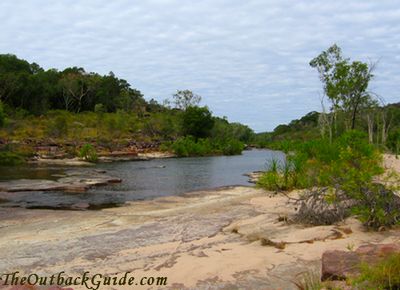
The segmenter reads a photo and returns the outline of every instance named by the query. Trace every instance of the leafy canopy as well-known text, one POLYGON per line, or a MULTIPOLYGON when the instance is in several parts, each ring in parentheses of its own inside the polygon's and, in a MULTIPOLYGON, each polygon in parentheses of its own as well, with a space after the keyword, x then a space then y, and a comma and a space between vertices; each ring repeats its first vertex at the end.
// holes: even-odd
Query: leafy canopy
POLYGON ((366 106, 372 102, 371 96, 367 91, 369 83, 373 76, 372 72, 373 66, 369 67, 368 64, 358 61, 350 61, 350 59, 343 57, 340 47, 335 44, 310 61, 310 66, 317 69, 320 79, 323 84, 324 92, 332 104, 332 111, 342 110, 350 114, 351 120, 351 129, 355 129, 355 123, 357 114, 361 107, 366 106))
POLYGON ((183 114, 183 122, 182 124, 184 136, 190 135, 196 138, 201 138, 208 137, 214 125, 214 119, 211 113, 207 107, 199 107, 189 106, 183 114))

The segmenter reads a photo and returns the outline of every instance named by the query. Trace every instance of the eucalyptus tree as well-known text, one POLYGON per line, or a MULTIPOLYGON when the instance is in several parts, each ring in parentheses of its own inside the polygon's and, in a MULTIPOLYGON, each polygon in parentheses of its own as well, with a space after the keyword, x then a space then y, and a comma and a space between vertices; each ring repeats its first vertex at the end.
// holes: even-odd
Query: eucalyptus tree
POLYGON ((192 91, 188 90, 177 90, 177 91, 173 96, 175 107, 182 110, 186 110, 187 108, 192 107, 198 106, 201 100, 201 96, 193 93, 192 91))
POLYGON ((323 84, 324 93, 328 98, 332 105, 330 109, 333 114, 333 127, 336 134, 337 116, 339 111, 343 111, 349 118, 351 130, 355 128, 357 117, 361 108, 371 102, 372 98, 368 91, 368 85, 373 76, 372 72, 375 66, 359 61, 352 61, 348 58, 344 58, 340 47, 335 44, 310 61, 310 66, 317 69, 320 79, 323 84))

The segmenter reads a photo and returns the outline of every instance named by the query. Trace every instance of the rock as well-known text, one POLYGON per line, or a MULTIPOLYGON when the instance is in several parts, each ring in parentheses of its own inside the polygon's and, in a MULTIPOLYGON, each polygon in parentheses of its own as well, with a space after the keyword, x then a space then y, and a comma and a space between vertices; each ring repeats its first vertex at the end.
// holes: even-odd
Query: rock
POLYGON ((99 156, 104 157, 129 157, 134 156, 134 157, 138 156, 138 152, 135 150, 131 150, 133 151, 116 151, 104 153, 99 154, 99 156))
POLYGON ((329 280, 344 280, 351 275, 354 275, 358 273, 357 266, 361 263, 359 255, 355 252, 348 252, 335 250, 333 251, 328 251, 323 253, 322 258, 322 266, 321 279, 322 281, 329 280))
POLYGON ((41 164, 57 165, 64 166, 91 166, 95 164, 89 162, 83 161, 77 158, 69 159, 49 159, 41 158, 37 158, 33 160, 28 163, 41 164))
POLYGON ((56 181, 49 180, 29 179, 12 180, 10 181, 0 182, 0 191, 9 192, 45 191, 51 191, 80 192, 84 192, 93 186, 107 185, 110 184, 119 183, 123 180, 93 171, 67 171, 65 177, 61 177, 56 181))
POLYGON ((363 262, 374 265, 389 255, 395 253, 400 253, 400 244, 369 244, 360 246, 356 251, 349 252, 336 250, 324 252, 322 256, 322 266, 321 279, 322 281, 329 280, 344 280, 349 277, 359 274, 359 264, 363 262))
POLYGON ((256 172, 252 172, 244 174, 242 175, 249 177, 249 182, 252 183, 257 183, 259 179, 265 172, 263 171, 254 171, 256 172))
POLYGON ((82 202, 74 204, 71 206, 71 208, 80 210, 84 209, 88 209, 90 206, 90 204, 85 202, 82 202))

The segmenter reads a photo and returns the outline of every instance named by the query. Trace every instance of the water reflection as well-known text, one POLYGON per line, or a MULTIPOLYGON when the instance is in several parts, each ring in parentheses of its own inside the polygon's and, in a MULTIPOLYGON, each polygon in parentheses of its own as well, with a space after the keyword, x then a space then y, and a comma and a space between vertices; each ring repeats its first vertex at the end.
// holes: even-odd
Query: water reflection
MULTIPOLYGON (((241 156, 221 156, 215 157, 162 159, 136 162, 121 162, 101 164, 97 164, 95 168, 107 170, 107 174, 121 178, 123 182, 119 184, 102 187, 97 187, 85 193, 44 192, 10 193, 0 195, 0 199, 8 199, 7 203, 2 202, 0 206, 20 206, 28 208, 57 208, 61 209, 72 208, 79 209, 88 207, 94 209, 103 207, 120 205, 127 201, 147 199, 162 196, 175 195, 193 191, 231 185, 249 185, 248 178, 242 174, 265 169, 268 162, 273 159, 284 160, 284 154, 280 152, 267 150, 252 150, 244 152, 241 156)), ((23 167, 4 174, 0 171, 1 179, 20 178, 54 178, 63 172, 62 168, 49 167, 47 168, 23 167)))

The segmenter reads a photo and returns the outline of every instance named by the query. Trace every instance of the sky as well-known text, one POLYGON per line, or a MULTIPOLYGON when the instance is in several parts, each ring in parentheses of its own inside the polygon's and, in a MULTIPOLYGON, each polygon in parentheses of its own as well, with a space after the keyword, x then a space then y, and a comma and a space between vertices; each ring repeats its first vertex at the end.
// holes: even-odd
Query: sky
POLYGON ((106 74, 112 71, 142 92, 147 100, 153 98, 161 102, 178 90, 189 89, 202 96, 202 104, 207 105, 215 115, 228 117, 229 121, 246 124, 258 132, 271 130, 278 125, 300 117, 313 110, 321 111, 322 85, 319 80, 317 72, 309 66, 309 61, 334 43, 341 47, 344 55, 354 60, 378 63, 369 89, 383 98, 388 103, 400 101, 400 0, 361 1, 343 0, 209 0, 205 1, 163 0, 92 0, 73 1, 69 0, 0 0, 0 53, 11 53, 30 62, 36 62, 46 69, 53 68, 62 69, 72 66, 84 67, 88 71, 106 74))

